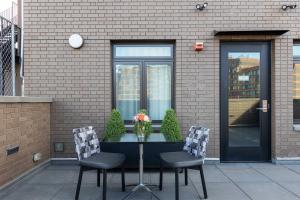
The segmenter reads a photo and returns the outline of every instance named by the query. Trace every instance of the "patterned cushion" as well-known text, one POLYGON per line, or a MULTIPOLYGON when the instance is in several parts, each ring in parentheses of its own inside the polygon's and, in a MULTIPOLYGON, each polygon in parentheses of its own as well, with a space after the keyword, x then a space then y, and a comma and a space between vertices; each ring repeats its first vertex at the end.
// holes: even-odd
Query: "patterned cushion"
POLYGON ((193 155, 196 157, 205 158, 206 154, 206 146, 208 142, 209 138, 209 129, 202 127, 200 127, 192 126, 189 130, 188 136, 186 138, 186 142, 184 146, 184 150, 193 155))
POLYGON ((100 153, 100 146, 98 138, 96 133, 92 126, 88 126, 90 127, 86 127, 73 129, 74 138, 76 147, 76 152, 78 156, 78 159, 81 160, 85 158, 87 158, 93 155, 93 154, 100 153))

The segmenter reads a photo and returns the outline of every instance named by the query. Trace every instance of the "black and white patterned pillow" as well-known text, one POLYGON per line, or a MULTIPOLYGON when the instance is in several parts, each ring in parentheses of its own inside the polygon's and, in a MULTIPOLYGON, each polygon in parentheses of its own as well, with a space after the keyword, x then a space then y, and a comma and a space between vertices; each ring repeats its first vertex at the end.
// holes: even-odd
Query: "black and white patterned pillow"
POLYGON ((206 154, 206 147, 209 140, 209 129, 203 127, 199 127, 193 126, 189 129, 188 137, 187 135, 185 146, 184 144, 184 150, 193 155, 196 157, 205 158, 206 154))
POLYGON ((76 152, 78 156, 78 159, 81 160, 85 158, 87 158, 93 155, 93 154, 100 153, 100 144, 96 133, 92 126, 88 126, 90 127, 86 127, 73 129, 74 139, 76 147, 76 152))

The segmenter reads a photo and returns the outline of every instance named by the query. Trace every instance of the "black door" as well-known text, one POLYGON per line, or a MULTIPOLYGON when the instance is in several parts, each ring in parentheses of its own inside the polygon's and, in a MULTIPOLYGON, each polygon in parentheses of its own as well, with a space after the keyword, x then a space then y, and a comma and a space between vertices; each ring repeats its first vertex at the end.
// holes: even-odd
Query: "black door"
POLYGON ((221 108, 221 161, 269 161, 270 159, 270 82, 270 43, 266 42, 221 42, 221 82, 220 90, 221 96, 220 100, 221 108))

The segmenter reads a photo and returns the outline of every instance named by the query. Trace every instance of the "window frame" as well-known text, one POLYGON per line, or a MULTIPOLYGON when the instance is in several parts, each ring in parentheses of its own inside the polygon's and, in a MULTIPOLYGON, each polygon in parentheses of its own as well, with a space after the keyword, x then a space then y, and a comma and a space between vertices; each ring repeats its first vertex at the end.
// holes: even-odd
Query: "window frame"
MULTIPOLYGON (((134 64, 140 63, 141 70, 140 71, 140 109, 147 109, 147 73, 146 64, 170 64, 171 70, 171 108, 174 109, 175 107, 175 55, 175 44, 170 42, 165 42, 149 43, 145 42, 141 43, 132 42, 126 43, 119 42, 115 43, 112 43, 112 54, 111 52, 112 63, 112 109, 116 108, 116 78, 115 76, 116 64, 125 63, 136 63, 134 64), (157 47, 163 47, 167 46, 171 47, 171 57, 159 57, 155 56, 143 57, 115 57, 116 47, 123 46, 129 47, 134 46, 142 46, 148 47, 146 46, 157 47)), ((162 120, 152 120, 152 124, 161 124, 162 120)), ((132 124, 132 120, 124 120, 125 125, 132 124)))

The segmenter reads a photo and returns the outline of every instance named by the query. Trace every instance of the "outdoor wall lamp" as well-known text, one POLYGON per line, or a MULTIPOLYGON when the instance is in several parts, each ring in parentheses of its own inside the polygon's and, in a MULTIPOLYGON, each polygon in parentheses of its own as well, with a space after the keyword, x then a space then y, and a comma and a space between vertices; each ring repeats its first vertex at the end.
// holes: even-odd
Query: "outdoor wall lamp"
POLYGON ((77 49, 81 47, 82 47, 83 43, 83 39, 81 35, 77 34, 74 34, 70 36, 69 39, 69 44, 72 48, 77 49))
POLYGON ((198 4, 196 5, 196 9, 201 11, 205 9, 208 5, 208 3, 206 2, 202 4, 198 4))
POLYGON ((289 9, 294 9, 298 6, 295 4, 293 5, 282 5, 281 9, 284 11, 287 11, 289 9))

